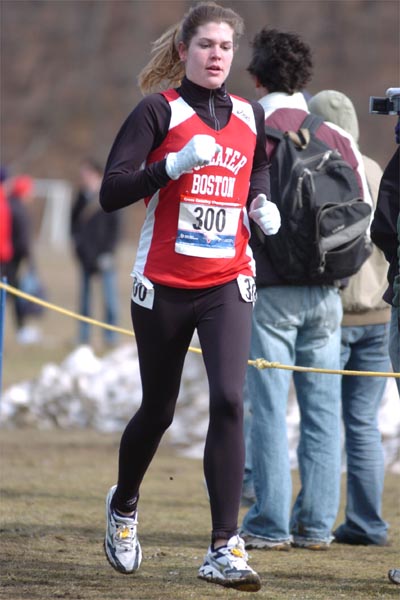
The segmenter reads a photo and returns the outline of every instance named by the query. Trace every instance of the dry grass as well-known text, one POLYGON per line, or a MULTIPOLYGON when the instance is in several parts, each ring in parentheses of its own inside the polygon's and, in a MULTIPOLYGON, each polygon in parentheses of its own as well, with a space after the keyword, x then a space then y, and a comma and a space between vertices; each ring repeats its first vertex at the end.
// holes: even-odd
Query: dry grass
MULTIPOLYGON (((140 536, 144 554, 142 566, 135 576, 124 576, 113 571, 106 561, 102 549, 104 526, 104 500, 107 489, 114 481, 119 436, 100 434, 88 431, 47 431, 1 431, 1 501, 0 512, 2 541, 0 598, 18 600, 53 600, 57 598, 108 600, 148 599, 155 600, 176 600, 244 597, 241 593, 208 584, 197 579, 197 570, 207 545, 210 526, 209 508, 203 482, 201 461, 177 457, 168 445, 163 445, 151 466, 142 488, 140 511, 140 536)), ((276 599, 397 598, 399 589, 387 580, 388 569, 399 564, 400 551, 398 494, 400 477, 388 474, 384 502, 384 515, 391 522, 392 546, 382 548, 333 545, 327 553, 295 549, 288 553, 253 551, 251 563, 262 577, 263 587, 256 597, 276 599)))

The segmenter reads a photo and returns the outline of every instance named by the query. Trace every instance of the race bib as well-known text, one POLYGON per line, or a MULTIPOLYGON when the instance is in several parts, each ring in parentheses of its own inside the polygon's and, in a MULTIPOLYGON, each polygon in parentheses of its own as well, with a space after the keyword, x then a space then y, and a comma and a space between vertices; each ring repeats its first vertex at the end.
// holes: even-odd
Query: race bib
POLYGON ((154 287, 151 281, 142 275, 134 273, 133 278, 133 282, 132 293, 131 298, 133 302, 143 307, 151 310, 153 308, 154 298, 154 287))
POLYGON ((238 285, 242 299, 246 302, 250 302, 254 303, 257 298, 256 286, 255 281, 253 277, 240 274, 237 278, 238 285))
POLYGON ((235 242, 241 210, 241 205, 237 203, 195 198, 183 196, 180 203, 177 237, 175 245, 175 252, 191 256, 209 258, 231 258, 235 256, 235 242))

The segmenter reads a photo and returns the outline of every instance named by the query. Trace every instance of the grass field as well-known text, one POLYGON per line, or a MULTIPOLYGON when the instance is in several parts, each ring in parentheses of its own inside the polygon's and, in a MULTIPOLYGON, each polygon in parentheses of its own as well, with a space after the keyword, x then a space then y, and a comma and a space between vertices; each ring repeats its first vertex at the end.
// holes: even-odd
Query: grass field
MULTIPOLYGON (((197 579, 197 571, 209 541, 210 522, 208 501, 203 482, 201 460, 179 458, 167 445, 162 445, 152 464, 142 487, 139 517, 139 530, 144 556, 141 568, 135 575, 126 576, 116 573, 107 563, 103 554, 102 543, 104 531, 104 499, 109 486, 114 482, 119 436, 100 434, 88 431, 3 431, 1 435, 1 579, 0 598, 7 600, 53 600, 59 598, 78 600, 146 600, 176 600, 244 597, 241 593, 210 584, 197 579)), ((400 564, 400 519, 398 501, 400 476, 387 475, 383 514, 391 524, 392 545, 386 548, 333 545, 327 553, 293 549, 288 553, 251 550, 251 564, 261 575, 263 586, 256 598, 283 599, 335 599, 398 598, 399 588, 387 580, 387 569, 400 564)))
MULTIPOLYGON (((52 600, 60 598, 75 600, 177 600, 243 597, 243 594, 197 580, 197 571, 209 542, 210 520, 208 502, 204 487, 201 461, 179 457, 167 443, 162 445, 146 477, 141 493, 140 516, 140 534, 144 555, 142 566, 135 576, 118 575, 106 562, 102 549, 105 494, 115 478, 119 435, 107 435, 89 431, 64 431, 8 430, 3 428, 0 432, 1 456, 0 462, 1 598, 5 600, 52 600)), ((295 549, 288 553, 252 551, 251 565, 259 572, 264 585, 256 597, 274 599, 334 599, 399 598, 399 587, 388 582, 387 569, 400 565, 400 476, 388 473, 384 492, 384 517, 390 524, 391 546, 382 548, 333 545, 327 553, 295 549)), ((73 348, 77 324, 71 318, 48 310, 40 322, 44 341, 34 348, 17 346, 10 312, 7 306, 4 352, 3 388, 21 380, 35 377, 43 365, 49 362, 59 363, 73 348)), ((76 310, 77 284, 75 266, 69 253, 62 254, 38 247, 37 253, 39 268, 48 290, 48 301, 70 310, 76 310)), ((129 305, 130 269, 134 250, 124 246, 119 253, 119 281, 121 301, 121 327, 130 329, 129 305)), ((93 345, 100 354, 103 350, 100 330, 94 330, 93 345)), ((100 300, 97 296, 94 317, 101 319, 100 300)), ((299 485, 295 475, 295 493, 299 485)))

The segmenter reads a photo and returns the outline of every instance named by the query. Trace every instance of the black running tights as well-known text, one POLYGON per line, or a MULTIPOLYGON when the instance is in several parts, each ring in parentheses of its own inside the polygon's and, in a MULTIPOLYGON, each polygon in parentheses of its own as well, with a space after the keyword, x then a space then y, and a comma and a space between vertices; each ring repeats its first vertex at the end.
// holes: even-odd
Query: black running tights
POLYGON ((228 539, 237 532, 244 463, 243 420, 243 388, 250 343, 252 304, 242 301, 236 280, 220 286, 199 290, 185 290, 155 285, 155 298, 152 311, 131 302, 132 320, 137 344, 143 393, 142 404, 125 429, 120 442, 118 484, 113 504, 119 510, 129 513, 139 492, 140 484, 165 432, 172 422, 179 391, 184 361, 195 330, 197 329, 208 379, 210 396, 209 423, 204 452, 204 472, 211 505, 212 539, 228 539))

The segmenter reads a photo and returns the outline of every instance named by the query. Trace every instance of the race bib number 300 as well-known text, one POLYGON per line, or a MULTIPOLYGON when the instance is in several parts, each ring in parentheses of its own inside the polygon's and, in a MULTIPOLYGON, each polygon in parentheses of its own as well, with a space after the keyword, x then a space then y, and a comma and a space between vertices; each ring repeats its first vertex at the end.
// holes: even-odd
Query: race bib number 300
POLYGON ((185 197, 181 198, 177 236, 175 246, 175 251, 180 254, 208 258, 232 258, 235 254, 235 242, 241 210, 241 206, 237 203, 229 202, 220 202, 213 200, 185 197))

